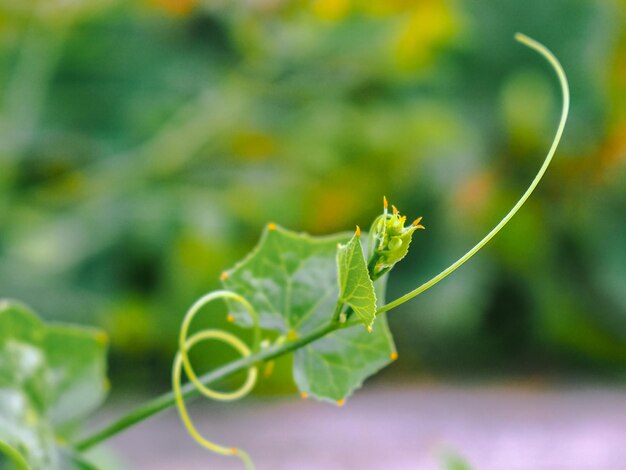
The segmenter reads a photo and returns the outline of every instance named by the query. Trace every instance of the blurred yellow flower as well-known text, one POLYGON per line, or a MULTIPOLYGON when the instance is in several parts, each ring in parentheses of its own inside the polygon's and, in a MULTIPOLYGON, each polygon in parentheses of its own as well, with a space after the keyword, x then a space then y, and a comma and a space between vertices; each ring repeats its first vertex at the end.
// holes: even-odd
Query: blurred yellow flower
POLYGON ((234 134, 231 139, 231 147, 234 154, 246 160, 262 160, 276 152, 277 144, 273 136, 262 132, 252 130, 248 131, 243 130, 234 134))
POLYGON ((451 8, 447 5, 446 0, 424 0, 417 2, 395 38, 394 51, 394 56, 398 65, 402 69, 411 69, 426 66, 432 59, 435 51, 435 47, 452 38, 458 29, 458 22, 451 8))
POLYGON ((415 0, 370 0, 368 1, 360 2, 359 7, 360 11, 371 16, 380 17, 391 15, 410 10, 415 4, 415 0))
POLYGON ((314 0, 312 4, 312 10, 315 15, 320 18, 329 21, 340 21, 347 15, 350 9, 350 0, 314 0))

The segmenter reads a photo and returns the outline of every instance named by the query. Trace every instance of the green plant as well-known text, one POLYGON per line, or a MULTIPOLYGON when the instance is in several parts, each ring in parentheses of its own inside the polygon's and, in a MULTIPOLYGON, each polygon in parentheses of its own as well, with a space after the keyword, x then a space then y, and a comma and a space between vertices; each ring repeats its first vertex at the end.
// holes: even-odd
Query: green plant
POLYGON ((219 400, 235 400, 249 393, 256 382, 259 366, 285 354, 294 353, 294 377, 301 394, 342 405, 347 397, 367 378, 398 357, 385 317, 387 312, 427 290, 456 270, 489 242, 513 217, 533 192, 550 164, 562 135, 569 108, 569 93, 566 77, 556 58, 542 45, 519 33, 518 40, 543 55, 553 67, 560 81, 563 99, 561 118, 553 142, 539 171, 522 197, 502 220, 478 243, 463 256, 432 279, 390 303, 384 301, 386 274, 407 255, 412 236, 421 226, 421 217, 409 226, 394 206, 390 214, 385 197, 383 214, 375 219, 367 236, 357 227, 355 234, 343 233, 326 237, 313 237, 288 231, 272 223, 268 224, 258 245, 244 260, 222 275, 224 289, 205 295, 191 307, 183 321, 172 375, 173 391, 149 402, 92 435, 66 444, 63 440, 72 435, 78 420, 101 402, 106 390, 104 369, 105 341, 101 333, 76 327, 46 326, 22 305, 6 302, 0 306, 0 450, 19 468, 93 468, 79 454, 85 450, 175 404, 188 431, 200 444, 212 451, 241 458, 249 468, 253 465, 245 451, 215 444, 198 434, 185 408, 184 399, 198 393, 219 400), (248 345, 231 333, 219 330, 204 330, 188 336, 191 322, 204 305, 218 299, 225 300, 231 313, 228 317, 239 326, 252 329, 252 345, 248 345), (243 357, 198 378, 188 357, 189 350, 201 341, 219 340, 235 348, 243 357), (239 371, 247 371, 247 379, 238 390, 228 393, 212 390, 208 385, 239 371), (181 386, 182 370, 191 382, 181 386), (368 238, 365 248, 361 238, 368 238))

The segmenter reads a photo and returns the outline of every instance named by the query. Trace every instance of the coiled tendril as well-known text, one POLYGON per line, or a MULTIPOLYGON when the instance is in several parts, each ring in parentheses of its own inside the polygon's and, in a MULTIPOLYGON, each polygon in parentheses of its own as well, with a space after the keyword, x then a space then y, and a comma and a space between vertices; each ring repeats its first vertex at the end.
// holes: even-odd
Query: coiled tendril
POLYGON ((237 448, 223 446, 210 441, 201 435, 192 422, 187 411, 181 389, 181 371, 184 369, 186 375, 200 393, 209 398, 222 401, 232 401, 244 397, 253 389, 257 379, 258 371, 256 366, 250 366, 247 370, 247 376, 243 385, 238 389, 232 392, 222 392, 211 389, 201 383, 190 362, 188 353, 194 346, 203 341, 212 340, 220 341, 229 345, 235 349, 244 357, 250 356, 254 352, 258 352, 260 345, 260 331, 258 315, 250 303, 243 297, 233 292, 225 290, 219 290, 207 294, 194 303, 187 312, 184 318, 180 332, 179 341, 179 348, 174 361, 172 376, 173 390, 177 407, 182 421, 189 433, 200 445, 213 452, 227 456, 236 456, 240 458, 248 469, 252 469, 253 465, 250 458, 246 452, 237 448), (190 324, 197 313, 207 304, 218 299, 225 299, 234 301, 242 305, 249 314, 252 320, 254 330, 253 343, 251 348, 234 335, 225 331, 214 329, 203 330, 187 337, 190 324))

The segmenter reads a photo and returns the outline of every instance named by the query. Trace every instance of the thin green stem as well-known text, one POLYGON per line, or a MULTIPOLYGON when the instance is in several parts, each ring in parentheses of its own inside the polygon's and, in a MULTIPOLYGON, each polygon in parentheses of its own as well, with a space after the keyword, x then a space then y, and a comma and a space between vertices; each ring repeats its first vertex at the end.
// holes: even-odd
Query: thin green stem
POLYGON ((560 83, 563 103, 560 120, 554 139, 542 166, 526 191, 515 205, 509 212, 487 235, 464 255, 440 273, 422 285, 395 300, 383 306, 377 310, 377 314, 393 309, 422 293, 445 278, 465 263, 481 249, 509 222, 531 195, 544 175, 551 162, 560 141, 566 122, 569 110, 570 99, 568 81, 561 65, 554 55, 544 46, 536 41, 520 33, 516 33, 515 39, 525 45, 537 51, 550 63, 557 75, 560 83))
MULTIPOLYGON (((258 353, 232 362, 218 369, 199 377, 201 383, 208 385, 235 373, 246 369, 255 364, 271 360, 298 349, 338 329, 338 324, 330 323, 318 329, 293 341, 264 350, 258 353)), ((75 448, 80 451, 84 451, 134 425, 157 414, 162 411, 175 405, 175 396, 173 392, 168 392, 144 404, 93 434, 74 444, 75 448)), ((197 395, 199 392, 191 382, 181 387, 182 396, 186 398, 197 395)))
POLYGON ((339 322, 342 311, 345 305, 344 302, 338 301, 336 305, 336 307, 332 317, 332 321, 335 323, 339 322))

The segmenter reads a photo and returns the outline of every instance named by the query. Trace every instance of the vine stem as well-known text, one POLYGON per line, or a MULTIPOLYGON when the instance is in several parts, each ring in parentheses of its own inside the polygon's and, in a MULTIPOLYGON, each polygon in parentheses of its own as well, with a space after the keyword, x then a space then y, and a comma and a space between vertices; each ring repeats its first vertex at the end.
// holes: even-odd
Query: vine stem
POLYGON ((479 242, 464 255, 440 273, 422 285, 395 300, 383 306, 377 310, 377 314, 388 311, 406 302, 427 290, 448 276, 466 262, 488 243, 513 217, 528 199, 535 189, 544 175, 553 158, 563 133, 569 111, 570 98, 568 81, 561 65, 554 55, 543 45, 521 33, 517 33, 514 38, 521 43, 537 51, 550 63, 557 75, 560 83, 563 103, 559 124, 551 146, 545 159, 537 174, 526 191, 515 205, 497 225, 479 242))
MULTIPOLYGON (((443 271, 419 287, 378 309, 377 314, 388 311, 419 295, 445 278, 466 262, 482 248, 510 221, 534 191, 550 164, 563 133, 569 110, 570 99, 567 78, 558 60, 548 49, 536 41, 518 32, 514 39, 540 53, 550 64, 557 74, 561 87, 563 103, 560 121, 552 144, 542 165, 529 187, 511 210, 487 235, 464 255, 443 271)), ((314 341, 336 330, 356 326, 358 322, 349 322, 342 324, 332 321, 326 325, 308 334, 289 342, 274 346, 232 362, 216 370, 199 377, 198 381, 205 385, 210 384, 237 372, 248 369, 256 364, 270 360, 301 348, 314 341)), ((172 391, 149 401, 90 436, 74 444, 75 450, 84 451, 134 425, 176 404, 176 396, 172 391)), ((180 388, 181 397, 187 398, 200 393, 191 381, 180 388)))
MULTIPOLYGON (((340 328, 336 323, 330 323, 310 333, 287 343, 266 349, 259 352, 232 362, 198 378, 201 383, 208 385, 235 373, 246 369, 255 364, 271 360, 303 347, 312 342, 340 328)), ((174 392, 168 392, 144 404, 90 436, 74 444, 74 448, 80 451, 84 451, 117 434, 131 426, 153 416, 162 411, 175 405, 176 401, 174 392)), ((190 382, 181 387, 181 394, 185 399, 199 394, 193 383, 190 382)))

